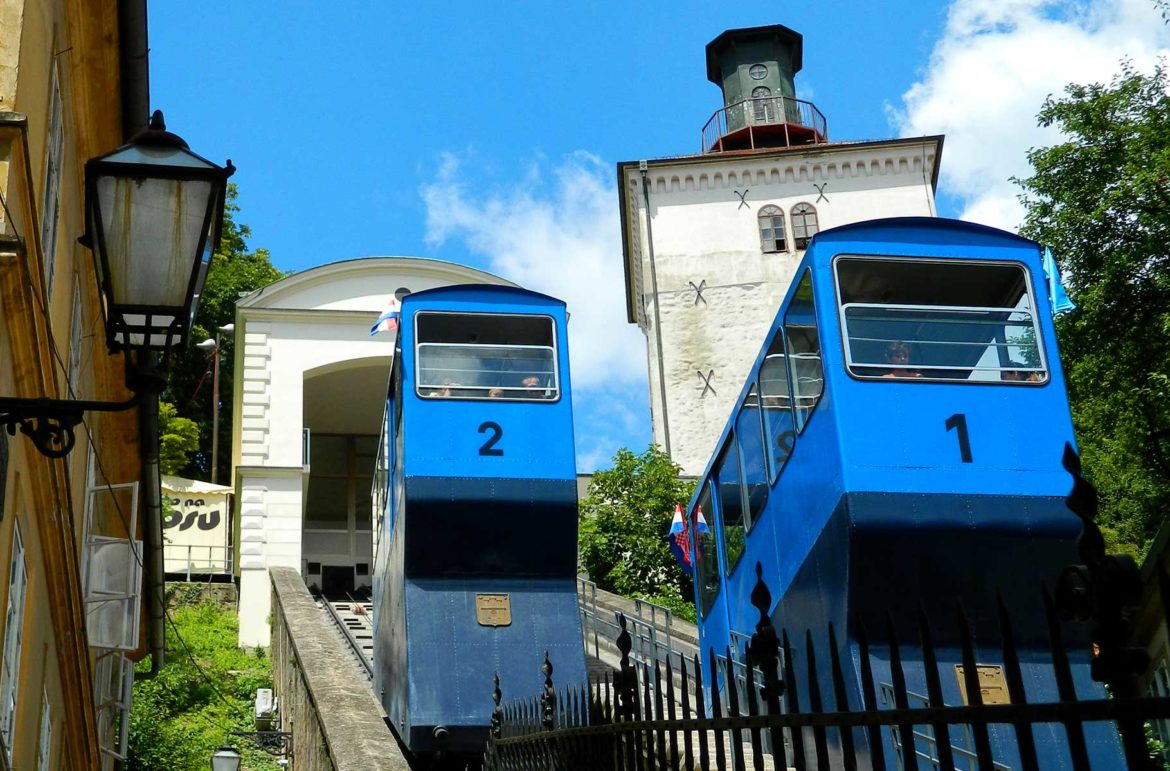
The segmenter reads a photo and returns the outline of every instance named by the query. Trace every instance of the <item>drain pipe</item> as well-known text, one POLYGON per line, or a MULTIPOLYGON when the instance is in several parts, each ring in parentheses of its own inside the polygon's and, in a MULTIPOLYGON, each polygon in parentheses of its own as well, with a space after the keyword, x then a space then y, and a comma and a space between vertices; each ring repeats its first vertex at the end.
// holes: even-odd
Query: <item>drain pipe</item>
POLYGON ((647 161, 643 160, 638 162, 646 214, 646 224, 648 255, 650 267, 652 293, 654 297, 654 327, 657 352, 657 365, 660 388, 664 449, 667 455, 671 456, 671 445, 666 392, 664 358, 660 319, 660 297, 658 288, 654 250, 648 179, 647 177, 648 167, 647 161))
POLYGON ((145 553, 143 562, 145 570, 143 591, 145 595, 148 616, 147 631, 147 646, 151 655, 151 668, 140 679, 150 679, 156 676, 165 664, 165 580, 162 529, 162 512, 160 462, 159 409, 160 394, 166 383, 165 368, 159 366, 157 355, 143 350, 138 357, 137 366, 127 371, 128 380, 133 381, 132 389, 140 395, 139 416, 139 438, 142 463, 141 480, 144 520, 143 530, 145 553))
MULTIPOLYGON (((143 509, 144 575, 143 593, 146 599, 147 619, 146 640, 151 656, 151 671, 140 674, 143 679, 154 678, 165 663, 165 582, 162 546, 162 517, 159 456, 159 396, 165 384, 165 376, 153 354, 145 354, 138 360, 138 370, 132 373, 127 351, 127 378, 135 381, 133 391, 140 394, 139 417, 139 437, 142 462, 141 479, 143 509)), ((149 114, 149 89, 147 0, 117 0, 118 35, 121 95, 122 136, 127 141, 145 127, 149 114)))
POLYGON ((124 140, 128 141, 146 126, 150 114, 149 101, 148 34, 146 0, 118 0, 117 5, 118 22, 122 133, 124 140))

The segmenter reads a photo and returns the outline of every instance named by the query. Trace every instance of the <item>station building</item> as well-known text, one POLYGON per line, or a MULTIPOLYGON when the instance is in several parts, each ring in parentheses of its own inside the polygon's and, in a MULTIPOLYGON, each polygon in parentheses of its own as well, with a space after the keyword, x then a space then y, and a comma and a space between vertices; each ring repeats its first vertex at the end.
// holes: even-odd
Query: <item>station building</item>
POLYGON ((316 267, 277 281, 239 300, 236 307, 232 460, 239 588, 240 645, 267 646, 270 642, 268 620, 271 602, 268 567, 285 566, 299 570, 307 585, 333 594, 370 586, 372 579, 372 485, 395 339, 394 333, 370 334, 371 326, 394 295, 454 284, 476 283, 515 286, 502 278, 465 266, 422 258, 384 257, 342 261, 316 267))
POLYGON ((830 140, 827 118, 812 103, 796 98, 794 76, 802 69, 803 37, 782 25, 724 31, 706 47, 707 78, 722 89, 723 104, 704 125, 699 153, 617 164, 628 320, 646 333, 653 437, 689 475, 701 474, 789 285, 807 242, 819 230, 878 217, 936 216, 934 196, 943 141, 942 136, 866 141, 830 140))

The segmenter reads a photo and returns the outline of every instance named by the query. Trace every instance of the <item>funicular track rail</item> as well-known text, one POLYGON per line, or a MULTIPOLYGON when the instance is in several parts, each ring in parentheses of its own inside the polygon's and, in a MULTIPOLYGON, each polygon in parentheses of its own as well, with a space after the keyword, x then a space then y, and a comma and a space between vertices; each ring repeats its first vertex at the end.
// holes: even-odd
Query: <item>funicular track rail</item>
POLYGON ((370 600, 358 598, 347 592, 342 597, 319 595, 317 599, 341 634, 368 679, 373 680, 373 641, 372 604, 370 600))

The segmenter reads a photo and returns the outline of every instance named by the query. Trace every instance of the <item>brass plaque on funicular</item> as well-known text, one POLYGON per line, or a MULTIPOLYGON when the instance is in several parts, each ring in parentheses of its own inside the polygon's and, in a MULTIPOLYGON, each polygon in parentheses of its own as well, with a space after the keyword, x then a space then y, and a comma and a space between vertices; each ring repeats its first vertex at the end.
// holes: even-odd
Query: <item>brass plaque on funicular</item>
POLYGON ((476 594, 475 600, 476 610, 476 618, 479 625, 488 626, 509 626, 511 622, 510 599, 509 594, 476 594))
MULTIPOLYGON (((982 704, 986 705, 1007 704, 1011 703, 1008 689, 1002 666, 996 665, 976 665, 977 674, 982 704)), ((956 675, 964 706, 970 704, 967 694, 964 670, 963 665, 955 665, 956 675)))

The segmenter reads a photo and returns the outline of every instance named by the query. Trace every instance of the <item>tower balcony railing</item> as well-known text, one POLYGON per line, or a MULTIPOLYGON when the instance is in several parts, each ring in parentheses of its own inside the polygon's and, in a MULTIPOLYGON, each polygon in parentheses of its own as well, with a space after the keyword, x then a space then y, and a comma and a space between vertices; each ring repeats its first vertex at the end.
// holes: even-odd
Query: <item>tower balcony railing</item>
POLYGON ((828 139, 826 118, 813 103, 785 96, 746 99, 726 106, 714 113, 702 129, 702 153, 716 153, 735 150, 770 148, 826 143, 828 139))

